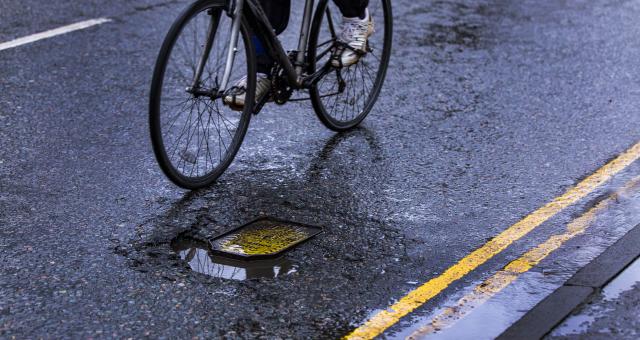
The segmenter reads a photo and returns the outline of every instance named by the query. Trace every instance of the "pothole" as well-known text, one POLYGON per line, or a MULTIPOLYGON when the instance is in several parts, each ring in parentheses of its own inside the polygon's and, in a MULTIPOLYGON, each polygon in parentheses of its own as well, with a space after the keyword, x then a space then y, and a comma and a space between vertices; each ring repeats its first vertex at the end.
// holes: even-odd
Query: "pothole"
POLYGON ((295 273, 298 269, 297 264, 282 256, 285 252, 319 234, 322 228, 268 218, 256 220, 216 237, 212 240, 204 240, 186 235, 181 235, 172 240, 170 244, 171 248, 193 271, 213 277, 234 280, 247 280, 261 278, 275 278, 295 273))

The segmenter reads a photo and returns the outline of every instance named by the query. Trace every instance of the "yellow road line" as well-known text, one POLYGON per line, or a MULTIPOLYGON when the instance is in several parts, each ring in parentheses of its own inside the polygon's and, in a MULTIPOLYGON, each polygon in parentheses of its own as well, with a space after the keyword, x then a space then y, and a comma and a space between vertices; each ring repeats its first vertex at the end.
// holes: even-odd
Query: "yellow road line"
POLYGON ((560 196, 545 205, 510 227, 488 242, 465 257, 441 274, 413 290, 385 310, 381 311, 345 337, 345 339, 371 339, 379 335, 402 318, 434 297, 447 287, 502 251, 514 242, 566 208, 585 197, 632 163, 640 157, 640 142, 639 142, 613 160, 608 163, 560 196))
POLYGON ((580 217, 569 223, 566 232, 552 236, 544 242, 530 250, 522 256, 510 263, 491 277, 474 287, 474 291, 459 299, 455 307, 449 307, 432 319, 430 323, 420 328, 411 334, 407 339, 418 339, 429 334, 448 327, 488 300, 506 287, 523 274, 528 271, 570 239, 583 234, 592 223, 600 212, 606 209, 620 198, 628 194, 630 190, 636 189, 640 181, 640 177, 636 177, 628 183, 621 189, 596 205, 580 217))

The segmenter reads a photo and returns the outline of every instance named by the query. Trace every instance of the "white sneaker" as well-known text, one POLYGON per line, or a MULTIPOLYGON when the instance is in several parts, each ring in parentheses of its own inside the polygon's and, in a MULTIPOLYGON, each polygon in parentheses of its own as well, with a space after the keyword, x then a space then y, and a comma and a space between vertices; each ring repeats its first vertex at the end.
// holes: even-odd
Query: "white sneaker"
POLYGON ((366 9, 366 15, 364 19, 360 19, 359 17, 349 18, 343 17, 343 24, 342 31, 338 40, 346 44, 351 48, 344 47, 338 48, 332 59, 332 65, 335 67, 348 67, 358 62, 362 55, 364 55, 367 51, 367 39, 375 32, 373 20, 369 13, 368 9, 366 9))
MULTIPOLYGON (((224 104, 228 106, 233 110, 240 111, 244 110, 246 93, 247 77, 245 76, 238 80, 230 89, 223 99, 224 104)), ((262 97, 268 94, 272 85, 271 81, 266 74, 258 73, 256 76, 256 90, 255 101, 257 102, 262 99, 262 97)))

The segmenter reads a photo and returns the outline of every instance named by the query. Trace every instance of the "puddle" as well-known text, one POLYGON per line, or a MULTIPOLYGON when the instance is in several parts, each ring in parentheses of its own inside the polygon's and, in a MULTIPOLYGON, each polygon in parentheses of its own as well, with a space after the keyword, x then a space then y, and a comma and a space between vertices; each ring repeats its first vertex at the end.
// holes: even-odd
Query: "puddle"
POLYGON ((171 247, 173 251, 179 255, 182 260, 187 262, 193 271, 213 277, 241 281, 262 278, 275 278, 291 274, 297 272, 297 265, 290 261, 282 257, 273 259, 247 261, 249 260, 232 259, 227 257, 216 255, 208 242, 188 237, 178 237, 171 242, 171 247))
POLYGON ((552 332, 551 336, 560 336, 577 335, 585 333, 598 318, 604 317, 614 309, 606 306, 609 305, 620 297, 621 294, 634 288, 635 285, 640 282, 640 258, 637 259, 620 274, 606 286, 603 289, 598 303, 588 305, 576 315, 573 315, 568 318, 552 332))
POLYGON ((640 258, 638 258, 604 288, 602 292, 606 300, 613 300, 617 299, 620 295, 622 293, 632 289, 640 280, 640 258))

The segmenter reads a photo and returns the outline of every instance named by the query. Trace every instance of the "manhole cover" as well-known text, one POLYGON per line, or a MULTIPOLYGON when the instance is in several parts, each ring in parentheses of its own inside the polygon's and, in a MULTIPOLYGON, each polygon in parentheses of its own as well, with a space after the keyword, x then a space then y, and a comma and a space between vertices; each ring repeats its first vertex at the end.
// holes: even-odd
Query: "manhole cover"
POLYGON ((235 257, 247 259, 253 259, 274 257, 320 233, 322 229, 318 227, 310 226, 297 223, 268 218, 263 218, 251 222, 216 238, 211 241, 211 247, 214 252, 235 257))

